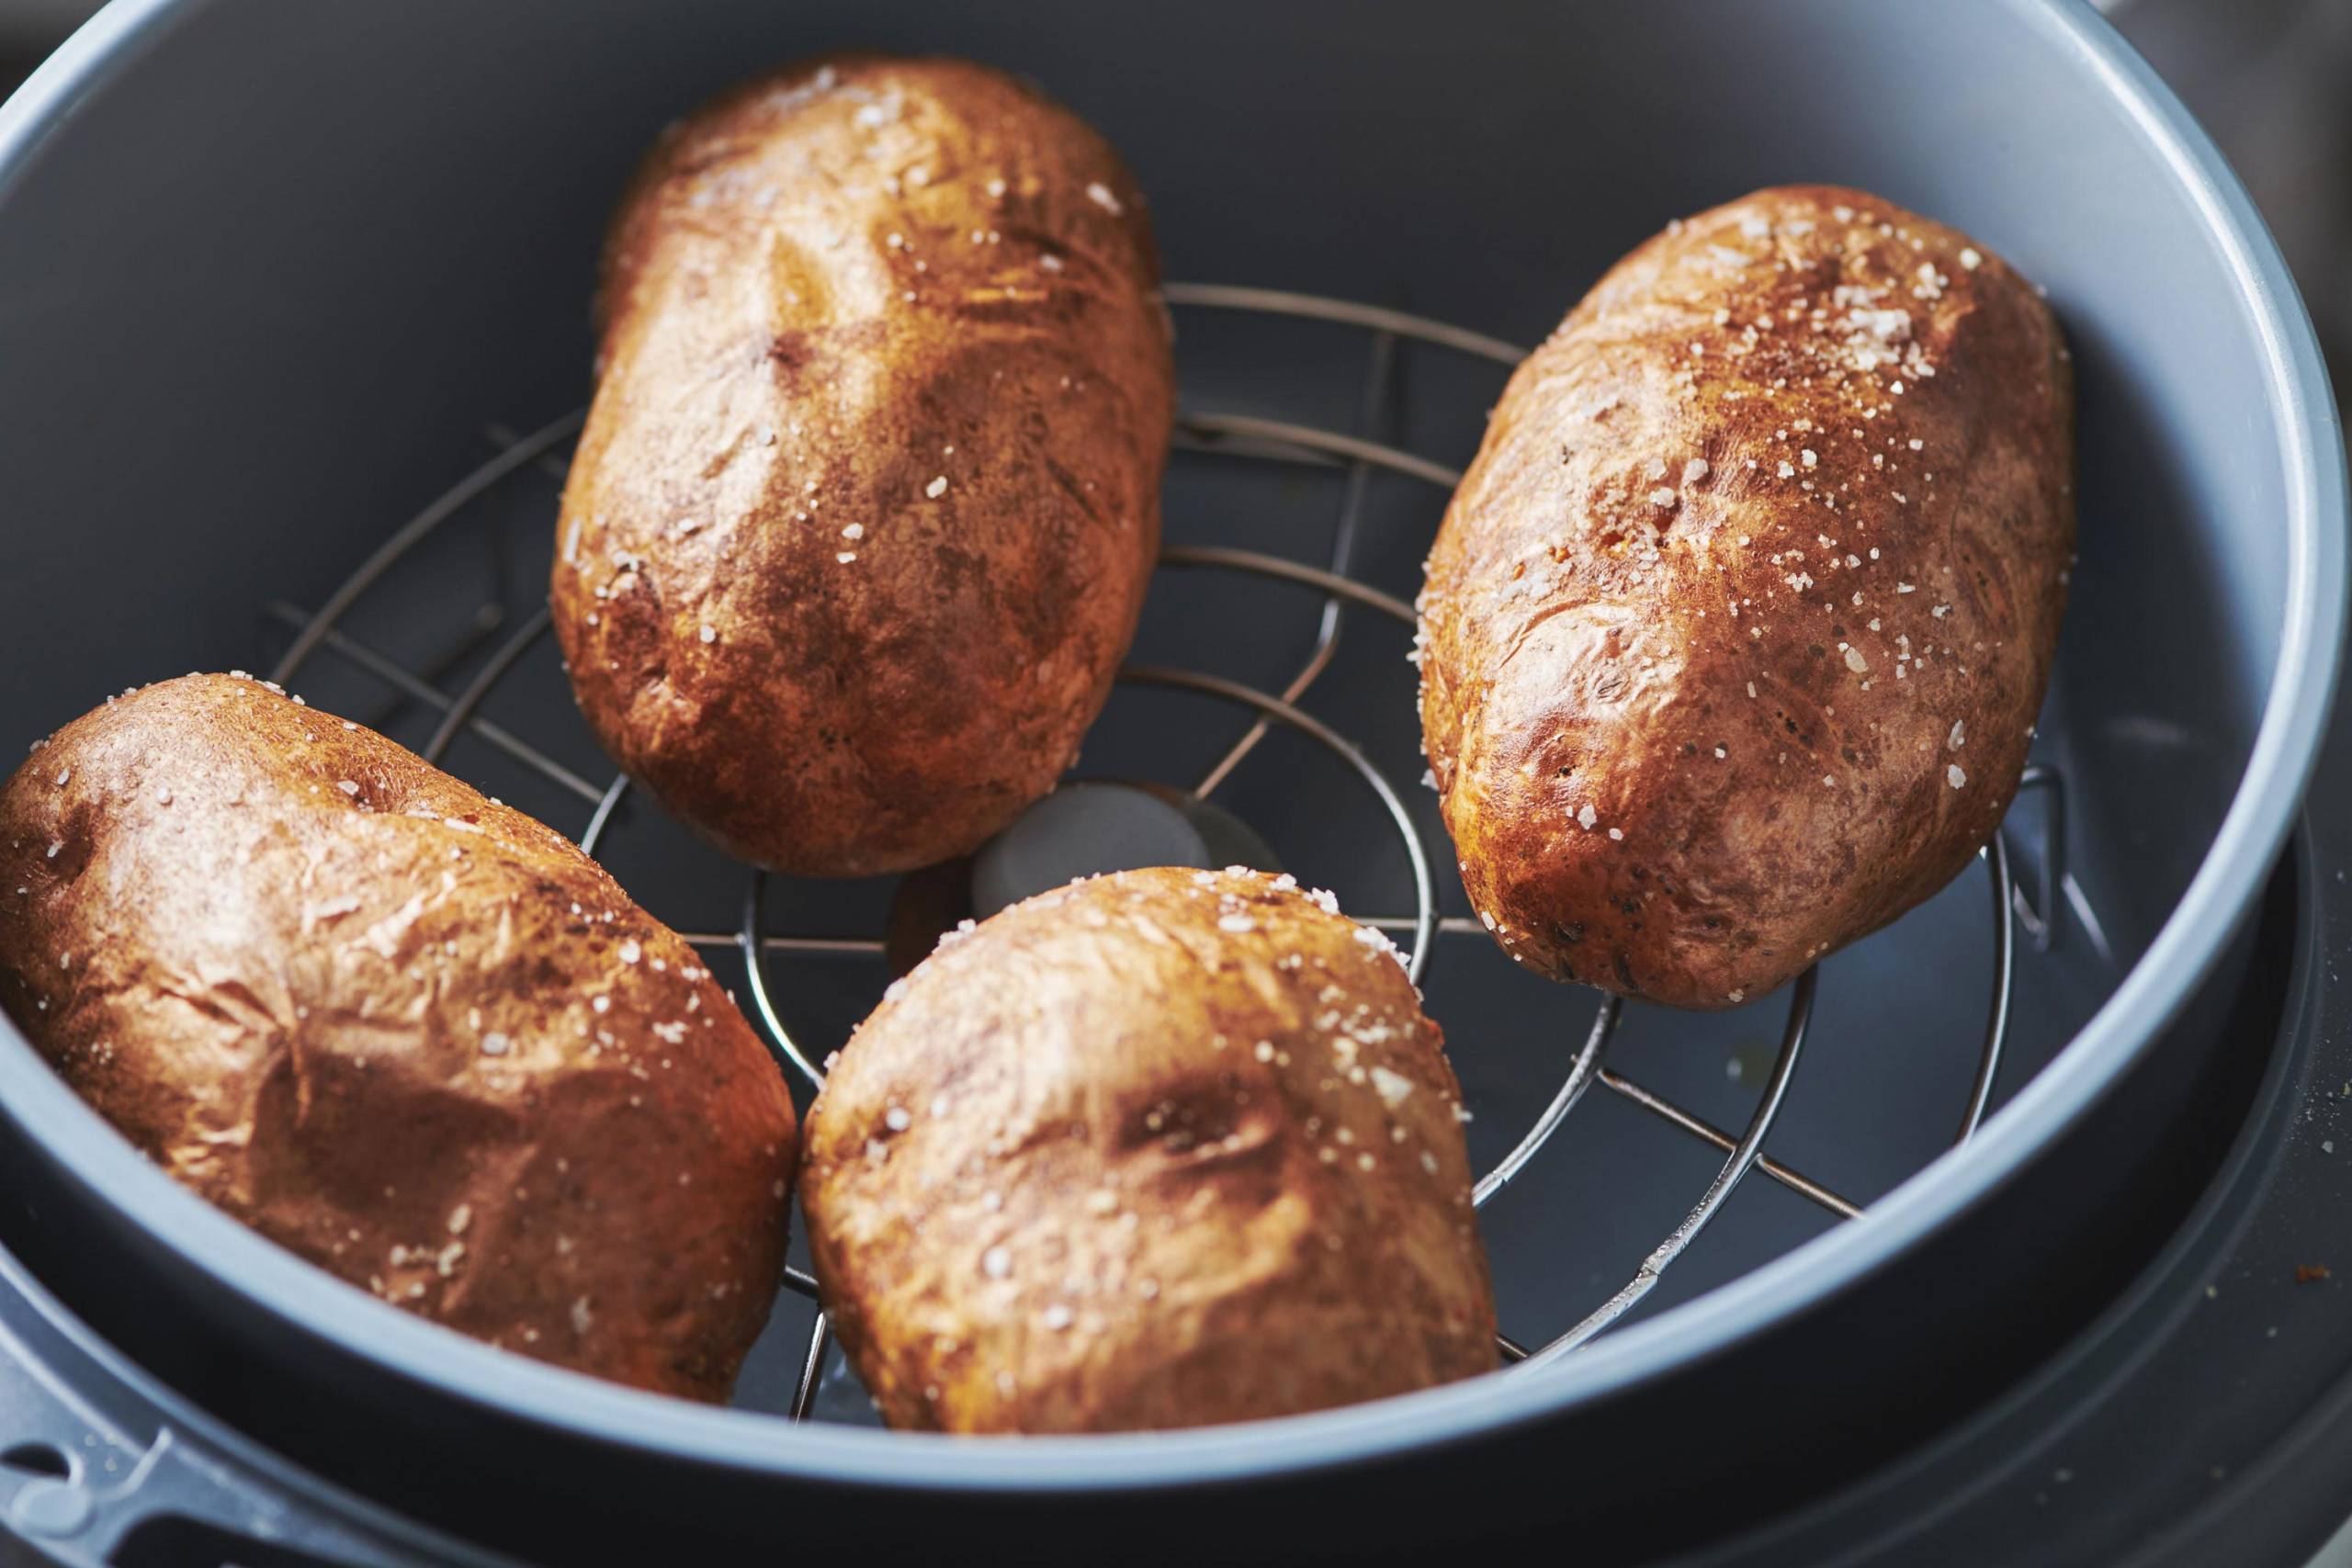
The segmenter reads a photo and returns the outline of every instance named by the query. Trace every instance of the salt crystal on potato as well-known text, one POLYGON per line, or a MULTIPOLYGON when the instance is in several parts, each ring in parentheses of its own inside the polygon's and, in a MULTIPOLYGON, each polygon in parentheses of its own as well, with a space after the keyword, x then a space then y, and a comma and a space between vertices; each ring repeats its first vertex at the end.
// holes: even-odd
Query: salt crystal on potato
POLYGON ((1679 1006, 1719 1009, 1761 994, 1923 901, 1958 873, 1996 829, 2014 794, 2050 672, 2075 536, 2072 384, 2060 330, 2030 284, 1960 233, 1857 190, 1799 186, 1763 191, 1670 227, 1619 262, 1514 376, 1439 531, 1421 602, 1423 742, 1472 900, 1513 957, 1545 975, 1679 1006), (1683 476, 1666 507, 1653 484, 1666 471, 1683 476), (1967 788, 1947 751, 1964 734, 1967 788))

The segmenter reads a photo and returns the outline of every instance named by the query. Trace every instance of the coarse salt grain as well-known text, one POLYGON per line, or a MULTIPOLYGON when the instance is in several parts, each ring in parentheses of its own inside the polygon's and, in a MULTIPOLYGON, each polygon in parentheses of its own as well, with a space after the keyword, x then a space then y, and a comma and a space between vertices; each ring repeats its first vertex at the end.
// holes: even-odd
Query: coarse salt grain
POLYGON ((1947 770, 1947 778, 1951 787, 1956 790, 1962 788, 1966 783, 1966 773, 1957 763, 1949 766, 1947 770))
POLYGON ((939 475, 926 485, 924 493, 933 500, 944 494, 948 487, 948 480, 945 475, 939 475))

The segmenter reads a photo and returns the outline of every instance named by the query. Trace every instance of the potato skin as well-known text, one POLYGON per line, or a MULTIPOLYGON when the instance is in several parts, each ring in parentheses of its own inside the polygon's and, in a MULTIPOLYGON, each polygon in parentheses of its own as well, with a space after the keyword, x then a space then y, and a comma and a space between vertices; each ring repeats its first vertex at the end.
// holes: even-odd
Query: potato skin
POLYGON ((1924 900, 1957 874, 1996 828, 2017 787, 2055 648, 2074 539, 2071 372, 2058 328, 2030 284, 1962 235, 1858 190, 1803 186, 1766 190, 1674 225, 1621 261, 1514 375, 1437 536, 1420 604, 1423 738, 1471 900, 1512 957, 1547 975, 1687 1008, 1723 1008, 1760 995, 1924 900))
POLYGON ((1277 1416, 1393 1394, 1495 1368, 1494 1306, 1474 1216, 1456 1083, 1431 1023, 1385 939, 1331 912, 1284 877, 1161 868, 1110 874, 1035 897, 948 940, 901 982, 840 1054, 808 1121, 801 1187, 821 1296, 858 1371, 891 1426, 963 1432, 1069 1432, 1173 1427, 1277 1416))
POLYGON ((563 501, 551 603, 580 706, 609 751, 671 810, 734 855, 799 874, 855 875, 909 869, 970 851, 1049 788, 1072 761, 1134 632, 1158 541, 1159 484, 1173 412, 1173 369, 1150 230, 1134 179, 1091 128, 1001 73, 966 62, 848 57, 796 66, 722 96, 663 136, 618 213, 606 260, 598 386, 563 501))
POLYGON ((47 739, 0 792, 0 1004, 73 1089, 181 1183, 301 1258, 422 1316, 540 1359, 662 1393, 720 1400, 772 1307, 786 1244, 796 1118, 778 1071, 691 950, 553 829, 484 797, 383 738, 290 701, 251 678, 188 675, 110 700, 47 739))

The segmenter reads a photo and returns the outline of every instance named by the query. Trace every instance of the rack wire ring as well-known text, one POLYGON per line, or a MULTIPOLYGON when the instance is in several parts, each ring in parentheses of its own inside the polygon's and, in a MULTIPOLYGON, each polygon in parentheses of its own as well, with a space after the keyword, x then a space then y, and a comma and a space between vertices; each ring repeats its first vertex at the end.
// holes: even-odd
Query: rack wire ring
MULTIPOLYGON (((1392 333, 1373 333, 1368 367, 1358 406, 1357 429, 1367 439, 1383 440, 1395 422, 1392 405, 1397 340, 1392 333)), ((1340 504, 1333 524, 1328 570, 1336 576, 1346 577, 1353 558, 1355 543, 1374 467, 1358 459, 1348 464, 1340 504)), ((1346 601, 1339 595, 1326 595, 1307 659, 1279 692, 1283 701, 1297 704, 1322 676, 1336 657, 1345 620, 1346 601)), ((1207 797, 1261 744, 1273 721, 1261 714, 1251 720, 1246 731, 1193 785, 1194 797, 1207 797)))
MULTIPOLYGON (((1302 731, 1347 762, 1378 796, 1405 843, 1415 883, 1414 950, 1404 959, 1408 976, 1418 987, 1433 950, 1437 921, 1434 884, 1426 850, 1408 811, 1387 780, 1353 743, 1297 708, 1254 688, 1202 672, 1132 666, 1119 673, 1121 682, 1191 691, 1243 705, 1302 731)), ((806 1055, 783 1021, 769 987, 764 965, 765 940, 760 925, 767 873, 753 871, 737 942, 745 963, 753 1011, 779 1061, 819 1089, 825 1076, 806 1055)))
POLYGON ((1321 296, 1248 286, 1174 282, 1163 286, 1162 296, 1170 305, 1293 316, 1353 326, 1426 342, 1513 368, 1529 354, 1526 348, 1444 322, 1400 310, 1321 296))
POLYGON ((582 852, 593 857, 617 808, 629 789, 631 782, 628 774, 620 773, 616 776, 598 800, 589 823, 578 841, 582 852))
POLYGON ((551 609, 543 603, 505 641, 498 646, 450 705, 419 755, 428 763, 437 763, 458 734, 467 726, 477 707, 505 672, 552 626, 551 609))
POLYGON ((1482 1207, 1507 1185, 1547 1142, 1597 1077, 1604 1051, 1613 1038, 1622 1013, 1623 998, 1613 995, 1604 997, 1582 1047, 1572 1060, 1570 1071, 1556 1094, 1528 1132, 1491 1171, 1477 1180, 1473 1191, 1473 1207, 1482 1207))
POLYGON ((1434 947, 1437 924, 1437 899, 1429 859, 1419 831, 1394 786, 1354 743, 1304 711, 1254 687, 1203 672, 1148 666, 1129 666, 1119 671, 1119 682, 1194 692, 1253 707, 1309 737, 1348 763, 1378 796, 1405 845, 1415 886, 1414 949, 1404 960, 1408 977, 1419 987, 1434 947))
POLYGON ((548 452, 582 428, 587 412, 584 405, 556 418, 481 465, 404 523, 328 599, 274 666, 271 679, 286 684, 358 598, 394 564, 472 500, 492 489, 537 457, 548 452))
POLYGON ((1771 1075, 1739 1142, 1684 1220, 1646 1257, 1632 1280, 1575 1326, 1527 1358, 1521 1365, 1536 1366, 1559 1359, 1612 1325, 1652 1290, 1670 1266, 1718 1214, 1725 1201, 1756 1164, 1792 1081, 1811 1021, 1817 986, 1818 967, 1808 968, 1795 982, 1780 1051, 1771 1075))
MULTIPOLYGON (((462 729, 474 733, 596 807, 582 842, 593 850, 605 836, 629 785, 624 776, 600 790, 473 711, 537 632, 517 635, 492 653, 492 665, 454 699, 336 629, 339 619, 409 550, 470 502, 535 461, 544 468, 581 421, 576 410, 514 442, 401 525, 313 615, 273 606, 299 633, 273 672, 282 681, 323 646, 442 714, 435 750, 462 729)), ((1522 1168, 1595 1081, 1728 1156, 1697 1208, 1646 1260, 1629 1289, 1636 1301, 1699 1233, 1748 1171, 1757 1168, 1835 1213, 1850 1218, 1857 1207, 1761 1154, 1761 1145, 1791 1083, 1803 1030, 1784 1044, 1766 1093, 1737 1139, 1627 1079, 1602 1060, 1616 1021, 1616 1003, 1605 999, 1566 1081, 1504 1164, 1480 1182, 1479 1198, 1490 1197, 1522 1168)), ((2056 771, 2036 763, 2020 782, 2020 792, 2046 788, 2052 804, 2038 869, 2038 906, 2016 885, 2007 841, 1996 836, 1983 852, 1997 904, 1993 1006, 1958 1138, 1965 1140, 1988 1111, 2012 1004, 2016 924, 2025 924, 2035 951, 2045 951, 2054 936, 2062 892, 2103 953, 2089 909, 2064 870, 2064 790, 2056 771)), ((1453 471, 1394 446, 1246 415, 1193 413, 1178 445, 1216 454, 1318 467, 1385 469, 1435 485, 1450 481, 1453 471)), ((1305 317, 1418 340, 1510 366, 1522 356, 1520 348, 1440 322, 1347 301, 1254 288, 1178 284, 1166 290, 1170 304, 1305 317)), ((1167 551, 1164 564, 1247 570, 1292 581, 1411 624, 1409 606, 1351 579, 1280 557, 1197 546, 1167 551)), ((877 942, 762 937, 758 932, 760 879, 755 876, 741 931, 703 942, 744 946, 754 1004, 773 1039, 791 1044, 773 1005, 761 956, 771 948, 876 953, 877 942)), ((1417 979, 1430 958, 1434 931, 1453 931, 1456 921, 1430 921, 1433 902, 1425 897, 1416 919, 1411 970, 1417 979)), ((1246 686, 1222 693, 1189 671, 1169 671, 1166 683, 1243 701, 1266 717, 1265 694, 1246 686)), ((1589 1319, 1538 1355, 1561 1355, 1613 1323, 1631 1300, 1596 1322, 1589 1319)), ((804 1364, 794 1414, 806 1415, 819 1355, 804 1364)), ((1366 761, 1360 769, 1392 807, 1396 804, 1385 778, 1366 761)), ((815 1281, 788 1269, 787 1288, 811 1296, 815 1281)), ((1402 822, 1418 869, 1426 858, 1407 818, 1402 822)), ((790 1046, 797 1069, 815 1083, 822 1076, 790 1046)), ((1377 923, 1399 931, 1409 922, 1391 916, 1377 923)), ((1507 1359, 1527 1354, 1505 1339, 1507 1359)), ((1809 1010, 1811 972, 1800 983, 1809 1010)))
POLYGON ((1995 943, 1993 999, 1968 1103, 1953 1142, 1955 1146, 1969 1140, 1978 1129, 1990 1103, 2004 1050, 2013 998, 2015 937, 2014 885, 2008 853, 2001 827, 1996 826, 1989 842, 1978 853, 1986 865, 1995 906, 1995 943))
POLYGON ((754 869, 747 891, 738 942, 746 968, 747 983, 756 1016, 780 1064, 798 1072, 812 1088, 822 1090, 826 1075, 808 1059, 785 1026, 770 995, 764 970, 763 938, 760 931, 761 910, 768 873, 754 869))

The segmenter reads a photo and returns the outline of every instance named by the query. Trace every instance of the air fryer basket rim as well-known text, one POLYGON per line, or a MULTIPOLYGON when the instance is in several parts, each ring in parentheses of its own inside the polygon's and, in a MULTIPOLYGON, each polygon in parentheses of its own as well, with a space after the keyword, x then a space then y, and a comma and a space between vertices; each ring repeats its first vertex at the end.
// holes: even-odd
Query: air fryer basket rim
MULTIPOLYGON (((460 1403, 492 1406, 556 1429, 684 1460, 858 1484, 1057 1490, 1222 1482, 1337 1464, 1538 1419, 1553 1410, 1621 1392, 1667 1369, 1713 1353, 1792 1314, 1917 1245, 2070 1125, 2132 1064, 2209 973, 2274 863, 2312 769, 2338 671, 2346 611, 2346 480, 2332 393, 2307 314, 2281 256, 2243 186, 2174 95, 2095 11, 2068 0, 1999 0, 2074 60, 2131 114, 2138 133, 2188 196, 2226 263, 2257 336, 2289 489, 2290 573, 2277 668, 2244 775, 2210 852, 2145 954, 2068 1047, 1991 1119, 1970 1146, 1934 1161, 1864 1213, 1734 1282, 1595 1344, 1555 1366, 1282 1421, 1174 1433, 993 1442, 792 1426, 769 1416, 663 1399, 500 1352, 356 1292, 262 1239, 172 1182, 77 1099, 5 1021, 0 1021, 0 1111, 74 1181, 102 1197, 165 1247, 275 1319, 460 1403)), ((82 99, 206 0, 113 0, 0 108, 0 188, 82 99)))

